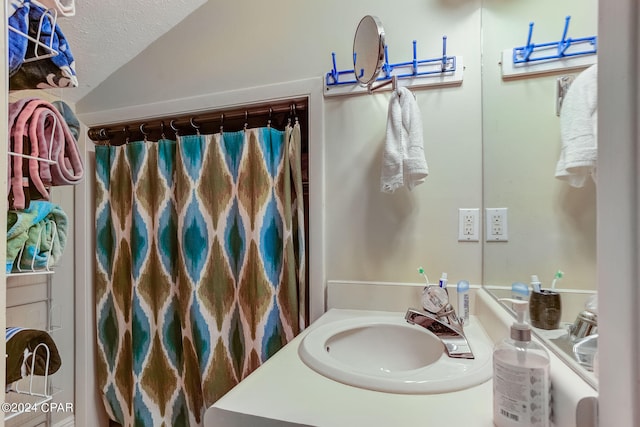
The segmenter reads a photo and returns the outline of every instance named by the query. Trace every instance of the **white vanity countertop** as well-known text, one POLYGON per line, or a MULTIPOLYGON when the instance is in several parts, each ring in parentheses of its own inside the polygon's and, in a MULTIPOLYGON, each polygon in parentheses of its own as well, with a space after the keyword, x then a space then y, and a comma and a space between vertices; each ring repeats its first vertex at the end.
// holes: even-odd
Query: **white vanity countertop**
MULTIPOLYGON (((305 365, 298 356, 298 344, 310 329, 330 321, 362 315, 362 310, 331 309, 233 389, 215 403, 205 416, 205 426, 228 427, 266 427, 292 425, 331 426, 362 426, 439 425, 485 427, 493 426, 492 415, 492 380, 468 389, 450 393, 426 395, 394 394, 362 389, 342 384, 324 377, 305 365)), ((472 316, 471 322, 478 321, 472 316)), ((396 315, 404 317, 404 312, 396 315)))
MULTIPOLYGON (((403 316, 406 308, 419 301, 422 284, 372 283, 337 281, 328 283, 328 305, 331 309, 263 365, 212 406, 205 414, 205 426, 228 427, 277 427, 306 425, 317 426, 396 426, 411 423, 438 425, 479 427, 492 426, 492 380, 471 388, 457 392, 429 395, 392 394, 362 389, 342 384, 326 378, 306 366, 298 357, 298 346, 308 332, 319 325, 379 309, 387 310, 379 313, 403 316)), ((553 407, 555 427, 597 427, 597 392, 552 352, 551 356, 551 376, 553 387, 553 407)), ((508 336, 508 328, 514 319, 484 289, 471 289, 471 320, 481 327, 494 343, 508 336)))

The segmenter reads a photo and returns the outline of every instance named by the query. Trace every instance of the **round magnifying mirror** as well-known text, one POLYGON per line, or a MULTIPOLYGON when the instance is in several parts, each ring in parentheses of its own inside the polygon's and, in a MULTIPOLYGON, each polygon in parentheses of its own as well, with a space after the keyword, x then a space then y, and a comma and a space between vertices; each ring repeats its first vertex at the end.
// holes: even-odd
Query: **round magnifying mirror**
POLYGON ((385 34, 380 20, 376 17, 367 14, 360 22, 357 28, 353 43, 354 72, 358 81, 361 85, 368 86, 372 84, 376 79, 381 69, 384 59, 384 41, 385 34))

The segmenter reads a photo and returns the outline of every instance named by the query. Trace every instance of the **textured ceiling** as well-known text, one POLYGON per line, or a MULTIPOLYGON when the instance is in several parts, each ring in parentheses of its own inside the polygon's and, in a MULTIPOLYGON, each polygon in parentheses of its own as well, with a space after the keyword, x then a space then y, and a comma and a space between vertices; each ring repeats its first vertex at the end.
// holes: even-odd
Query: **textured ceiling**
POLYGON ((64 98, 75 103, 96 87, 111 74, 137 55, 159 37, 168 31, 205 2, 207 0, 133 0, 129 1, 97 0, 76 0, 76 15, 72 17, 59 17, 59 25, 68 41, 76 62, 76 70, 79 81, 79 87, 65 91, 64 98))

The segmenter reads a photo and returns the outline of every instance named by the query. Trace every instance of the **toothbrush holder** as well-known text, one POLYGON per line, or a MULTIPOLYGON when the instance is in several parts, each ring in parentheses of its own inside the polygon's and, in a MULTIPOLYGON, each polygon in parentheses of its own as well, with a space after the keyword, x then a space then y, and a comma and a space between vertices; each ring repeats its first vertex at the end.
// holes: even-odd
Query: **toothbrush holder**
POLYGON ((529 304, 531 325, 537 328, 548 330, 559 329, 562 310, 560 293, 544 289, 539 291, 533 291, 531 294, 529 304))

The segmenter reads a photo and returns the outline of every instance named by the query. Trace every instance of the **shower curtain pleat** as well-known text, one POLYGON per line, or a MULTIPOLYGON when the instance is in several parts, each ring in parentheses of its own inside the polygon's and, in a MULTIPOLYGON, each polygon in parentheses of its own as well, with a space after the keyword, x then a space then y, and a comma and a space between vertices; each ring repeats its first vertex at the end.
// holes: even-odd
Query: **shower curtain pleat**
POLYGON ((300 125, 296 122, 294 126, 288 126, 285 128, 286 138, 288 142, 289 157, 291 172, 291 182, 293 186, 293 210, 291 223, 294 236, 295 253, 293 257, 298 264, 298 266, 295 270, 297 274, 298 290, 299 322, 301 330, 305 328, 306 322, 306 257, 304 204, 303 189, 302 164, 301 158, 302 154, 302 143, 300 125))
POLYGON ((98 383, 109 418, 125 426, 201 426, 205 410, 299 333, 305 323, 304 226, 300 164, 300 134, 298 125, 280 131, 270 127, 218 134, 178 137, 178 141, 134 142, 121 147, 96 146, 96 303, 98 343, 98 383))

